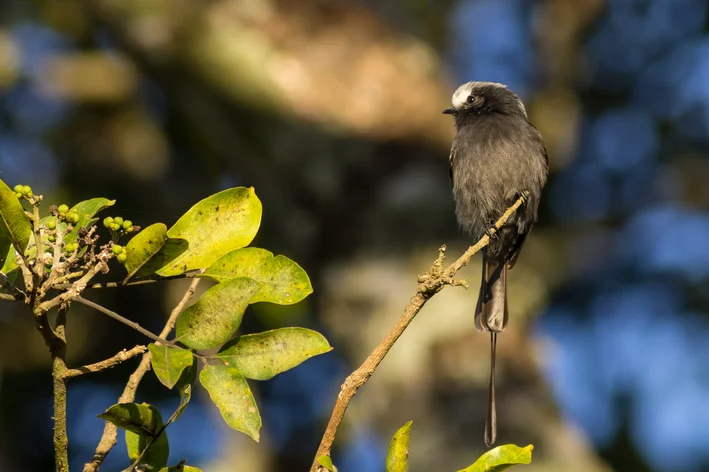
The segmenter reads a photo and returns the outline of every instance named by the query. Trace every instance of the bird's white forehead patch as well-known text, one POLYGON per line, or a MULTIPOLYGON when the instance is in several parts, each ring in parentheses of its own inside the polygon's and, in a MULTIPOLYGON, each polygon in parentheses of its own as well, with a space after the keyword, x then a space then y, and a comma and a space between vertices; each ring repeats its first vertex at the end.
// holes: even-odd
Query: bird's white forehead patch
POLYGON ((487 87, 496 87, 506 89, 508 88, 504 85, 499 83, 490 82, 472 81, 466 83, 462 85, 457 89, 453 95, 452 100, 452 104, 455 108, 465 103, 468 97, 474 89, 478 88, 487 87))
MULTIPOLYGON (((455 109, 461 106, 466 102, 467 98, 475 89, 485 87, 495 87, 510 90, 503 84, 492 82, 471 81, 460 86, 455 92, 452 97, 452 104, 455 109)), ((517 97, 518 106, 525 117, 527 116, 526 109, 521 100, 517 97)))
POLYGON ((467 98, 472 90, 474 82, 468 82, 468 83, 461 85, 455 92, 452 97, 452 103, 453 107, 457 108, 461 106, 466 102, 467 98))

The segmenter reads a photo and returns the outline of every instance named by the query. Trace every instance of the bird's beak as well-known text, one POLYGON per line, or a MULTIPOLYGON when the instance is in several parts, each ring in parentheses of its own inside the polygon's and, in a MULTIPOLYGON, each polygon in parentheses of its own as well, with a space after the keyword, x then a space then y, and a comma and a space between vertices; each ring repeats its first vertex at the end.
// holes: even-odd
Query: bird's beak
POLYGON ((451 107, 451 108, 444 109, 442 113, 445 114, 454 114, 455 110, 455 108, 451 107))

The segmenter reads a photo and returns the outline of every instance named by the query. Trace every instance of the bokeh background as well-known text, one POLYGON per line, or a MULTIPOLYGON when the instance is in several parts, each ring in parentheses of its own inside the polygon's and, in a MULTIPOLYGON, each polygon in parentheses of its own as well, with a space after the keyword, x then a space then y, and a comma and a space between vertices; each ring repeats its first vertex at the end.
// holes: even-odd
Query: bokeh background
MULTIPOLYGON (((704 0, 3 0, 0 4, 0 177, 10 185, 23 182, 56 204, 104 195, 119 201, 108 214, 120 214, 143 226, 158 221, 170 224, 197 200, 230 186, 254 186, 264 205, 263 225, 254 244, 291 257, 309 271, 316 293, 295 307, 252 306, 243 331, 298 325, 322 330, 336 350, 255 387, 264 423, 261 445, 227 428, 201 388, 184 416, 169 429, 173 464, 183 458, 207 471, 273 472, 307 470, 343 379, 387 332, 416 288, 416 274, 426 271, 443 242, 455 258, 468 244, 456 227, 446 164, 454 125, 442 112, 457 84, 473 79, 504 82, 523 97, 548 146, 551 174, 539 221, 510 280, 512 323, 498 345, 499 443, 535 444, 535 459, 526 471, 709 471, 709 8, 704 0)), ((342 472, 382 471, 389 437, 406 421, 414 420, 410 458, 412 471, 454 471, 469 465, 484 449, 482 438, 489 359, 487 338, 474 330, 472 317, 477 289, 447 288, 427 305, 351 405, 333 456, 342 472)), ((0 471, 52 471, 50 357, 26 310, 5 303, 0 310, 0 471)), ((135 361, 113 370, 71 381, 69 403, 72 469, 77 470, 91 457, 104 423, 95 416, 116 400, 135 361)), ((78 306, 69 318, 70 362, 75 365, 96 361, 144 341, 136 332, 78 306)), ((94 293, 90 296, 156 332, 185 286, 179 281, 164 285, 94 293)), ((170 412, 178 398, 148 375, 137 396, 170 412)), ((103 470, 118 471, 128 463, 122 441, 109 456, 103 470)), ((463 274, 474 288, 480 278, 475 262, 463 274)))

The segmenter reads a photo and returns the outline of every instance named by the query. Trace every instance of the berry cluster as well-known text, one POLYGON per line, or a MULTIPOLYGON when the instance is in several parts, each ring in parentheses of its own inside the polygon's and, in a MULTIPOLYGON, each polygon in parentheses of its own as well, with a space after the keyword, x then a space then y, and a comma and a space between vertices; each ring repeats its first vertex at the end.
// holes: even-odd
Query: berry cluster
POLYGON ((112 247, 112 251, 115 256, 116 256, 116 260, 121 263, 123 263, 126 261, 127 257, 126 251, 124 247, 116 244, 115 243, 112 247))
POLYGON ((30 186, 18 184, 13 189, 18 199, 19 198, 23 198, 23 197, 28 199, 34 196, 32 190, 30 186))
POLYGON ((79 214, 75 211, 70 211, 69 207, 65 204, 62 204, 57 207, 57 213, 59 218, 67 221, 67 223, 74 224, 78 223, 79 219, 79 214))
POLYGON ((127 233, 133 232, 135 229, 131 220, 123 220, 123 218, 119 216, 114 217, 106 217, 103 221, 103 226, 113 231, 119 231, 121 230, 127 233))

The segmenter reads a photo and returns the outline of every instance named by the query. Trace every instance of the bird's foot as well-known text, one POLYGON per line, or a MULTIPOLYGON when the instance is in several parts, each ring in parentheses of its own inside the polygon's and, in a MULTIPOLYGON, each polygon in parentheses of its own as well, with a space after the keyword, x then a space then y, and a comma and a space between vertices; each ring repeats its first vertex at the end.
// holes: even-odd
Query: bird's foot
POLYGON ((495 225, 496 221, 489 220, 484 230, 489 239, 492 240, 496 238, 498 230, 495 225))
POLYGON ((524 203, 526 204, 529 200, 530 196, 530 193, 526 190, 519 193, 519 198, 522 198, 524 203))

